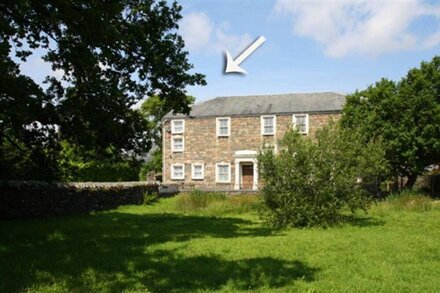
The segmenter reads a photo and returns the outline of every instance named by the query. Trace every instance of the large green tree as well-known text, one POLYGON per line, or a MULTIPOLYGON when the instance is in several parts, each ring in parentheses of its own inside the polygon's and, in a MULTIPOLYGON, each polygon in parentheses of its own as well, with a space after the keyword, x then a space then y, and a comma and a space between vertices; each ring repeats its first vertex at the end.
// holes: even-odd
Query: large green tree
POLYGON ((59 142, 64 141, 87 154, 93 154, 103 158, 110 153, 112 157, 145 152, 152 145, 147 121, 141 113, 132 108, 138 101, 155 93, 166 108, 185 113, 189 110, 185 89, 187 85, 205 84, 203 75, 188 72, 193 66, 188 62, 183 40, 177 32, 181 9, 175 2, 146 0, 87 1, 83 0, 5 0, 0 3, 0 112, 0 178, 58 179, 63 175, 59 173, 59 142), (25 62, 35 51, 43 57, 62 78, 57 78, 55 74, 48 74, 44 85, 38 84, 29 77, 22 74, 19 65, 25 62))
POLYGON ((407 176, 406 187, 411 188, 420 174, 424 172, 427 166, 440 162, 440 57, 436 57, 430 62, 422 62, 420 67, 410 70, 406 76, 398 83, 384 79, 362 91, 358 91, 348 97, 343 113, 342 122, 345 127, 360 129, 366 139, 382 137, 386 148, 386 157, 389 162, 394 176, 407 176))

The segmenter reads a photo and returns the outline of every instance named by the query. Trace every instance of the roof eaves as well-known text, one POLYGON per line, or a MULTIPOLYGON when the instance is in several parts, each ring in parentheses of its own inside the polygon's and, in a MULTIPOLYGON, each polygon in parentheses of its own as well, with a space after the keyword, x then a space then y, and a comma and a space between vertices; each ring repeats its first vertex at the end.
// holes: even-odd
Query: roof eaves
POLYGON ((191 119, 204 118, 227 117, 258 117, 264 115, 282 115, 305 114, 335 114, 342 113, 342 110, 314 110, 312 111, 300 111, 278 112, 263 113, 245 114, 236 114, 214 115, 205 115, 201 116, 191 115, 176 115, 172 117, 164 117, 163 120, 166 119, 191 119))

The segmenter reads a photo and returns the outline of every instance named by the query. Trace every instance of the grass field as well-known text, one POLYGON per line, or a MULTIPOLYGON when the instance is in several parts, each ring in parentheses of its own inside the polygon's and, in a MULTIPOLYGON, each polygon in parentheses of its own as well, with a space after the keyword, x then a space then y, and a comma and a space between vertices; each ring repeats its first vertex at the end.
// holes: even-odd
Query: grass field
POLYGON ((127 206, 111 211, 82 216, 45 219, 0 221, 0 292, 185 292, 189 291, 314 292, 440 292, 440 204, 428 202, 420 206, 410 201, 400 202, 396 200, 374 205, 368 214, 349 218, 341 226, 325 229, 294 229, 274 230, 264 225, 252 209, 242 208, 253 203, 251 196, 244 199, 224 199, 216 204, 190 209, 187 199, 179 197, 162 199, 148 206, 127 206), (236 209, 231 206, 231 202, 242 206, 236 209))

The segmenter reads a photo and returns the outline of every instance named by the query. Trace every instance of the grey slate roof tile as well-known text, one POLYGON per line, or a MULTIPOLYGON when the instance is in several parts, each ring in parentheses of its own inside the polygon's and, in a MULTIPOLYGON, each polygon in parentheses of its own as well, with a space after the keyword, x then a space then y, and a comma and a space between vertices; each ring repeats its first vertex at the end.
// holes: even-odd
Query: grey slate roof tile
MULTIPOLYGON (((289 94, 267 95, 239 96, 219 97, 193 105, 191 110, 190 117, 210 117, 233 116, 247 116, 268 114, 299 113, 328 112, 340 112, 345 102, 345 95, 332 92, 323 92, 321 93, 301 93, 289 94)), ((163 118, 180 118, 186 116, 181 114, 174 114, 170 112, 163 118)))

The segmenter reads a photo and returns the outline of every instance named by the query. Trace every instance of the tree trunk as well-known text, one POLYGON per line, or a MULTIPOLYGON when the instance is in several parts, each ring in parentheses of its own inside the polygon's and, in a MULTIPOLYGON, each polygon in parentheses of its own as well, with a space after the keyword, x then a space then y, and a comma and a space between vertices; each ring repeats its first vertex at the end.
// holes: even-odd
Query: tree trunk
POLYGON ((405 189, 412 189, 417 179, 418 175, 416 174, 411 174, 407 176, 407 181, 405 185, 405 189))
POLYGON ((392 190, 392 192, 399 192, 399 177, 396 175, 394 178, 392 190))

